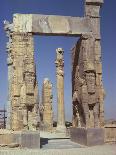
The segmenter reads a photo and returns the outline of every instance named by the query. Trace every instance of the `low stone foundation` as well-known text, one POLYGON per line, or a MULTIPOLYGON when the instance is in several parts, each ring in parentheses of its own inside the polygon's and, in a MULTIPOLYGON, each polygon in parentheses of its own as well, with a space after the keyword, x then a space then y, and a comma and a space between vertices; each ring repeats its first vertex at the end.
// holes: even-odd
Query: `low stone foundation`
POLYGON ((71 141, 78 143, 82 145, 91 146, 100 145, 104 144, 104 129, 100 128, 86 128, 88 129, 84 128, 77 128, 71 127, 73 128, 70 128, 71 141))
POLYGON ((15 132, 11 131, 2 131, 4 132, 0 132, 0 146, 3 147, 8 147, 13 148, 18 147, 22 148, 35 149, 39 149, 40 147, 40 133, 36 131, 37 132, 33 131, 19 131, 15 132))
POLYGON ((116 124, 106 124, 105 127, 105 141, 106 143, 111 142, 115 142, 116 144, 116 124))

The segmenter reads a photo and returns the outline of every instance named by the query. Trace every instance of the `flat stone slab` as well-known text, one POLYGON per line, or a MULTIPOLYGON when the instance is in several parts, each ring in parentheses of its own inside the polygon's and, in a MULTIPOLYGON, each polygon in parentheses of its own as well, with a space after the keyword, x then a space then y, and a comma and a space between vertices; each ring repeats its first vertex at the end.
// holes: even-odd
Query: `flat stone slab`
POLYGON ((70 130, 71 141, 87 146, 103 145, 104 143, 104 129, 100 128, 86 128, 88 129, 84 128, 78 128, 72 127, 70 130))

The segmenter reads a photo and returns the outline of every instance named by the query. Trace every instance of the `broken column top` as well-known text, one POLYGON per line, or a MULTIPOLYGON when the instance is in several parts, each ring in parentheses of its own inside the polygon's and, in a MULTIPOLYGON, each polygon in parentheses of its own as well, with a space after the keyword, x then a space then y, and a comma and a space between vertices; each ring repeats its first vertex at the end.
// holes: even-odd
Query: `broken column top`
POLYGON ((48 78, 44 78, 44 83, 43 81, 44 85, 48 84, 47 85, 49 84, 51 87, 52 85, 49 79, 48 78))
POLYGON ((95 4, 98 5, 102 5, 104 2, 104 0, 85 0, 86 4, 95 5, 95 4))
POLYGON ((63 59, 63 55, 64 51, 62 48, 57 48, 56 51, 57 56, 57 60, 63 59))
POLYGON ((60 51, 64 52, 63 48, 57 48, 56 51, 60 52, 60 51))

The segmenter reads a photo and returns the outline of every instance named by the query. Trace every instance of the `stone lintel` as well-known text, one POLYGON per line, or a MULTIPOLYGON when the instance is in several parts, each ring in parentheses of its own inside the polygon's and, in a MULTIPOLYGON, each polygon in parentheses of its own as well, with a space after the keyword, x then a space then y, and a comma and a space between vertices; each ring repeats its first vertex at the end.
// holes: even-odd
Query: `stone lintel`
POLYGON ((62 16, 50 15, 32 14, 14 14, 13 18, 14 30, 16 32, 20 32, 24 33, 28 32, 36 34, 45 35, 54 35, 73 36, 77 36, 82 34, 85 33, 91 32, 91 30, 89 24, 88 19, 84 17, 78 17, 62 16))

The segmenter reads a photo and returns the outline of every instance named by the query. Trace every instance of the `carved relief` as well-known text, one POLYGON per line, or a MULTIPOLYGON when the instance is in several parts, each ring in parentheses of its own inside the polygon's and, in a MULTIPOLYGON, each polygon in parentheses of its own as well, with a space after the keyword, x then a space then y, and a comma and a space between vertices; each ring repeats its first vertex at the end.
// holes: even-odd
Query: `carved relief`
POLYGON ((86 36, 82 36, 75 47, 72 52, 73 67, 72 68, 72 74, 74 74, 72 79, 73 87, 73 113, 74 125, 75 123, 77 127, 78 126, 80 125, 84 127, 100 127, 101 125, 101 120, 104 121, 100 118, 103 118, 103 112, 104 111, 100 112, 100 106, 103 111, 103 97, 101 101, 100 99, 104 93, 102 91, 103 87, 101 83, 101 79, 100 81, 97 74, 95 67, 96 69, 95 52, 94 54, 95 48, 95 40, 92 38, 94 38, 92 35, 88 36, 90 35, 86 36), (73 56, 77 56, 77 59, 74 60, 73 56), (89 42, 91 42, 91 47, 90 49, 89 42), (90 52, 94 53, 91 55, 92 54, 89 55, 90 52), (100 113, 102 113, 102 117, 101 115, 100 113), (92 44, 93 42, 93 46, 92 44))

